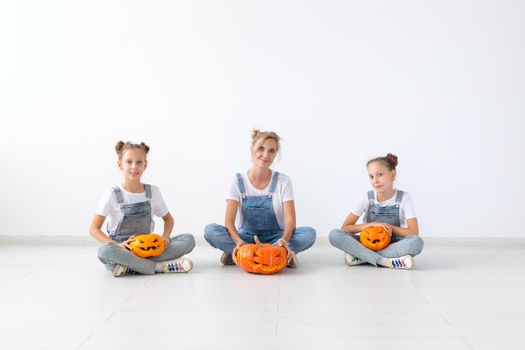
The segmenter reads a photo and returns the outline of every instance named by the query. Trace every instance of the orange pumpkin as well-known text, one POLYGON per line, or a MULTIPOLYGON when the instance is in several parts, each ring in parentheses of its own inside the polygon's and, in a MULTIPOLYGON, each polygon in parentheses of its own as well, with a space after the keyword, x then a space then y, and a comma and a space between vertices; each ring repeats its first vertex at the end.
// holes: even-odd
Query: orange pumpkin
POLYGON ((282 247, 269 244, 262 244, 259 240, 257 236, 253 236, 256 242, 255 244, 246 244, 241 246, 236 253, 237 264, 244 270, 251 273, 262 274, 273 274, 280 271, 287 266, 288 262, 286 249, 282 247))
POLYGON ((165 249, 165 243, 161 236, 156 234, 144 234, 135 236, 134 240, 129 243, 129 245, 131 248, 131 252, 140 257, 144 258, 148 257, 157 256, 163 253, 165 249))
POLYGON ((380 226, 370 227, 363 230, 360 234, 360 242, 366 247, 372 250, 377 251, 381 250, 385 248, 390 244, 391 238, 387 231, 384 227, 380 226))

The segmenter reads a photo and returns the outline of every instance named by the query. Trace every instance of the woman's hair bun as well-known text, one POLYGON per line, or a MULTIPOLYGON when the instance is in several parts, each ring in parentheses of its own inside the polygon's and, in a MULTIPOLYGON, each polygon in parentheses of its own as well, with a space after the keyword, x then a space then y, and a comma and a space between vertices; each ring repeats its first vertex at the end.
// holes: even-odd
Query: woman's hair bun
POLYGON ((252 141, 256 139, 257 137, 261 132, 259 129, 253 129, 252 132, 252 136, 251 134, 252 141))

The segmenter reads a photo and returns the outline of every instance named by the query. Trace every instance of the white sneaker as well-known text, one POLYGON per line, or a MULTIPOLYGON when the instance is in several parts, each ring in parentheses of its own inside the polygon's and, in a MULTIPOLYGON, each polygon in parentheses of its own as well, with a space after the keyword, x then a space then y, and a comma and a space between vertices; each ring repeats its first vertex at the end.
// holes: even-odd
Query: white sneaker
POLYGON ((118 277, 126 275, 131 275, 136 273, 135 271, 127 267, 122 265, 116 264, 113 271, 113 275, 114 277, 118 277))
POLYGON ((345 263, 349 266, 354 266, 364 264, 367 262, 357 257, 351 255, 347 253, 345 253, 344 258, 345 263))
POLYGON ((189 272, 193 267, 193 263, 189 258, 183 257, 184 258, 179 258, 174 260, 170 260, 162 262, 163 268, 165 273, 170 273, 189 272))
POLYGON ((406 255, 396 258, 389 258, 388 260, 388 264, 391 269, 404 269, 409 270, 413 268, 414 264, 414 260, 411 255, 406 255))

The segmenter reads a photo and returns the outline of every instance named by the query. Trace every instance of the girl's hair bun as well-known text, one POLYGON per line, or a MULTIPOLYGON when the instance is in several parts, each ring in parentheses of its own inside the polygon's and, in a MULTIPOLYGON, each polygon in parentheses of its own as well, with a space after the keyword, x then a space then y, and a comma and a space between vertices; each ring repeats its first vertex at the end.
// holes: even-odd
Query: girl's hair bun
POLYGON ((149 151, 150 147, 143 142, 141 142, 140 145, 145 151, 146 155, 149 151))
POLYGON ((123 146, 126 144, 122 141, 118 141, 115 146, 115 150, 117 154, 120 154, 120 151, 121 153, 123 146))
POLYGON ((387 155, 383 157, 379 157, 372 159, 367 162, 367 166, 374 162, 380 162, 390 170, 395 170, 397 165, 398 165, 398 157, 392 153, 388 153, 387 155))
POLYGON ((118 154, 118 159, 121 160, 125 151, 135 148, 142 149, 144 152, 145 156, 147 155, 150 149, 150 147, 143 142, 139 144, 130 142, 131 141, 124 142, 119 140, 115 146, 116 153, 118 154))
POLYGON ((388 153, 385 157, 385 158, 392 166, 395 169, 398 164, 398 157, 395 155, 391 153, 388 153))

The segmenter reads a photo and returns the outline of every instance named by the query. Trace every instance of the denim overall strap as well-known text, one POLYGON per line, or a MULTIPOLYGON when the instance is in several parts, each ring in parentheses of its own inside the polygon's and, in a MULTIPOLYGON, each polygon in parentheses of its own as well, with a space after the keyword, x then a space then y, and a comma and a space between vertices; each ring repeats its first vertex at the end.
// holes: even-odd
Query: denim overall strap
POLYGON ((152 196, 151 186, 148 184, 144 184, 145 195, 148 200, 151 200, 152 196))
MULTIPOLYGON (((241 205, 243 220, 241 227, 242 230, 253 235, 258 234, 262 240, 265 240, 263 236, 272 234, 277 230, 281 230, 277 222, 273 205, 272 194, 275 191, 278 174, 274 173, 268 195, 256 196, 247 196, 244 191, 244 194, 241 205)), ((241 177, 239 180, 239 187, 241 191, 245 188, 241 177)))
POLYGON ((279 174, 279 172, 274 172, 274 174, 273 174, 269 190, 269 197, 270 199, 275 191, 279 174))
POLYGON ((365 216, 364 220, 366 223, 373 222, 370 217, 371 209, 372 207, 373 209, 375 199, 374 190, 373 192, 372 190, 367 192, 367 197, 369 201, 369 205, 365 216))
POLYGON ((130 204, 124 204, 123 196, 120 188, 116 187, 113 190, 115 194, 121 211, 123 215, 122 219, 119 222, 115 231, 109 233, 110 238, 118 242, 122 242, 128 239, 129 237, 140 234, 151 233, 152 217, 150 200, 151 198, 151 187, 148 185, 144 185, 147 200, 148 201, 130 204))
POLYGON ((236 176, 237 176, 237 180, 240 193, 242 198, 246 198, 246 191, 245 187, 244 182, 240 173, 237 173, 236 176))
POLYGON ((117 199, 117 202, 119 206, 124 202, 123 196, 122 192, 118 186, 114 187, 113 188, 113 192, 114 192, 117 199))
POLYGON ((386 206, 382 207, 375 204, 375 195, 373 191, 368 191, 369 206, 366 217, 366 222, 375 222, 388 223, 399 227, 400 225, 399 209, 403 194, 403 191, 397 191, 396 198, 396 204, 391 206, 386 206))
POLYGON ((399 190, 397 190, 396 199, 395 198, 396 204, 399 208, 401 204, 401 203, 404 193, 403 191, 399 190))

